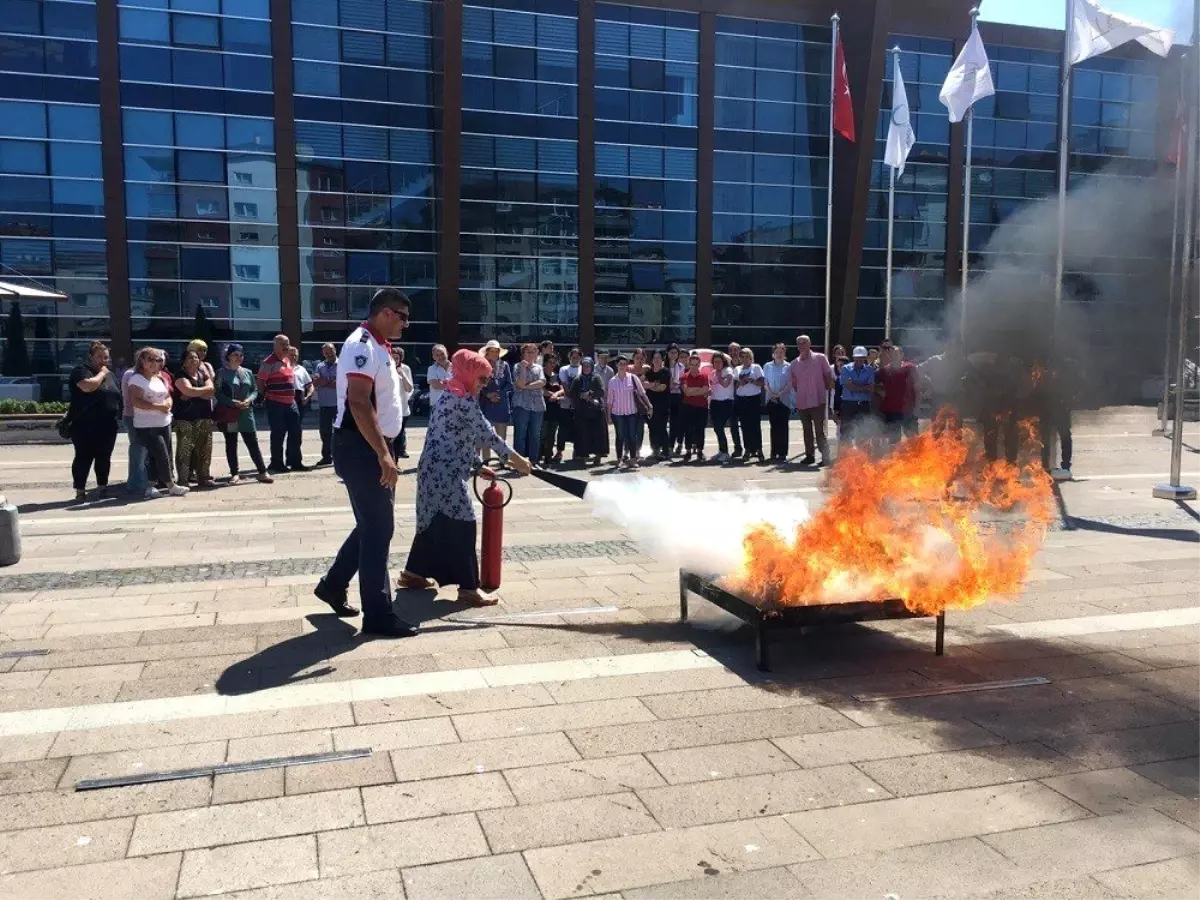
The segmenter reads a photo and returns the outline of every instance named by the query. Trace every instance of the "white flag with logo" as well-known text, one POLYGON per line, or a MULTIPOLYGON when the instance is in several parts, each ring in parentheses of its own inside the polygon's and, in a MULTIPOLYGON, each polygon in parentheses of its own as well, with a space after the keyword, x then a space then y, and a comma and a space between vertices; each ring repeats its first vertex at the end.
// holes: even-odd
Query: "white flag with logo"
POLYGON ((1074 65, 1134 40, 1161 57, 1167 56, 1174 42, 1174 32, 1146 23, 1125 15, 1111 12, 1102 8, 1093 0, 1071 0, 1072 36, 1070 48, 1070 62, 1074 65))
POLYGON ((949 110, 949 120, 953 123, 960 122, 975 102, 995 94, 995 88, 986 51, 978 30, 973 30, 971 36, 955 61, 946 78, 939 94, 939 100, 949 110))
POLYGON ((885 164, 895 169, 897 177, 903 174, 907 158, 915 142, 915 134, 911 124, 910 111, 905 87, 900 68, 899 56, 897 53, 894 64, 892 99, 892 115, 887 137, 887 146, 884 160, 885 164))

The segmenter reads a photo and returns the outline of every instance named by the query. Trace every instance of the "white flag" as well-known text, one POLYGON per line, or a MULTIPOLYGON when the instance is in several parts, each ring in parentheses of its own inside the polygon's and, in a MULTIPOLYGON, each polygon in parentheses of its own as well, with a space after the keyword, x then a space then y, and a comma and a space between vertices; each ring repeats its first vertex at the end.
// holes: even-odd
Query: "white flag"
POLYGON ((1136 40, 1150 51, 1162 57, 1167 56, 1174 42, 1174 32, 1141 22, 1131 17, 1102 9, 1094 0, 1072 0, 1070 9, 1072 33, 1070 52, 1070 62, 1074 65, 1107 52, 1132 40, 1136 40))
POLYGON ((949 110, 949 119, 953 124, 962 121, 970 107, 977 101, 995 94, 995 88, 985 48, 979 33, 976 28, 958 56, 946 78, 939 94, 939 100, 949 110))
POLYGON ((887 146, 884 160, 885 164, 895 169, 897 177, 903 174, 905 164, 912 147, 915 143, 915 134, 911 124, 910 111, 905 87, 900 68, 899 55, 895 56, 892 92, 892 115, 887 137, 887 146))

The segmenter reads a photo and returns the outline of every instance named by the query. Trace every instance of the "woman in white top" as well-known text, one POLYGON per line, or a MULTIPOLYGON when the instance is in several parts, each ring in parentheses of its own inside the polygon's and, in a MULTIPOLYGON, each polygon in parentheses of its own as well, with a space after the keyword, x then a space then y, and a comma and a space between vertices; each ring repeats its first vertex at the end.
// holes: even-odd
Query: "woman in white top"
POLYGON ((715 459, 720 463, 728 462, 730 458, 726 430, 734 416, 735 378, 728 357, 720 351, 714 351, 711 359, 709 409, 712 426, 717 438, 719 452, 715 459))
MULTIPOLYGON (((166 483, 168 492, 173 496, 181 496, 189 492, 187 487, 175 483, 168 446, 172 416, 172 401, 169 389, 160 374, 165 358, 163 352, 154 348, 142 348, 137 354, 135 361, 136 374, 129 379, 129 390, 133 405, 134 437, 154 459, 156 472, 166 483)), ((161 496, 161 491, 149 486, 144 494, 147 499, 161 496)))
POLYGON ((752 352, 748 347, 740 350, 741 364, 735 369, 735 409, 741 428, 744 449, 743 460, 749 460, 752 456, 763 462, 761 419, 765 378, 762 367, 755 363, 752 352))
POLYGON ((765 402, 770 429, 770 461, 786 461, 788 454, 789 438, 788 434, 789 420, 794 399, 791 383, 790 365, 786 357, 786 346, 781 342, 774 344, 772 360, 763 365, 765 383, 765 402))
POLYGON ((435 344, 432 349, 434 363, 429 366, 427 373, 427 381, 429 392, 430 414, 433 406, 441 395, 450 379, 450 366, 447 348, 441 344, 435 344))
POLYGON ((401 427, 399 432, 393 441, 393 451, 394 459, 408 458, 406 430, 411 413, 410 401, 414 391, 413 375, 410 368, 404 363, 405 351, 401 347, 393 346, 390 351, 400 380, 400 399, 401 427))

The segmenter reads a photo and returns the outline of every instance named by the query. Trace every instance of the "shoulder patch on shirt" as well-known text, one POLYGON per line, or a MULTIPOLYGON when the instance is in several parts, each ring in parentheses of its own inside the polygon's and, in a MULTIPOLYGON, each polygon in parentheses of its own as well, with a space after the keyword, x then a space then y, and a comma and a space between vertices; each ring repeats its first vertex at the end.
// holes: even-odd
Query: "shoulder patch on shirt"
POLYGON ((364 354, 357 354, 354 359, 355 366, 360 369, 364 368, 368 360, 368 356, 364 354))
POLYGON ((361 331, 359 339, 360 343, 364 344, 368 343, 369 339, 369 333, 365 329, 361 331))

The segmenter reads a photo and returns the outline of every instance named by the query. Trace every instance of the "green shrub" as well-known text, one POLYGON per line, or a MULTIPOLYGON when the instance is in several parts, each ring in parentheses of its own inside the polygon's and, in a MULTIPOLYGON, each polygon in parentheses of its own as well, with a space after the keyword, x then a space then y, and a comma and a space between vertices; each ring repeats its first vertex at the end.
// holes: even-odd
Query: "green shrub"
POLYGON ((0 401, 0 415, 58 414, 64 414, 68 407, 68 403, 55 401, 45 402, 37 402, 25 400, 4 399, 0 401))

